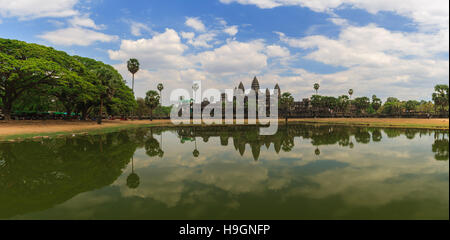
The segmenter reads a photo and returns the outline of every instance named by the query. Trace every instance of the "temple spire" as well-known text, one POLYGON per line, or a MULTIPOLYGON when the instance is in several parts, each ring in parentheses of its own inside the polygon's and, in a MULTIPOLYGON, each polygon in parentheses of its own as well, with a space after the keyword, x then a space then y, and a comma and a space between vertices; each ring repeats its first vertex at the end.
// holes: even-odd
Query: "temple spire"
POLYGON ((252 90, 259 91, 260 87, 259 82, 256 76, 255 76, 252 83, 251 88, 252 90))
POLYGON ((238 89, 240 89, 245 92, 245 88, 242 82, 241 81, 238 87, 238 89))
POLYGON ((278 95, 280 98, 281 94, 281 90, 278 84, 279 83, 276 84, 274 89, 278 92, 278 95))

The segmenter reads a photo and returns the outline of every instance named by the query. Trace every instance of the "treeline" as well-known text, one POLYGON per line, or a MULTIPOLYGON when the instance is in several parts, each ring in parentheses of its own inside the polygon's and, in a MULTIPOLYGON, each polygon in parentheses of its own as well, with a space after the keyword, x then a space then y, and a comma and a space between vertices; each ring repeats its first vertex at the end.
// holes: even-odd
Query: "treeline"
POLYGON ((31 111, 42 112, 55 111, 62 108, 68 116, 77 115, 81 120, 94 117, 101 120, 105 112, 111 115, 116 115, 128 116, 137 106, 133 92, 126 84, 121 75, 111 66, 95 60, 78 56, 71 56, 64 52, 56 50, 50 47, 13 40, 0 38, 0 105, 5 119, 10 121, 13 111, 31 111))
POLYGON ((435 91, 432 95, 432 101, 423 101, 412 100, 402 101, 394 97, 390 97, 384 102, 374 94, 372 97, 360 97, 352 99, 354 93, 353 89, 348 90, 348 95, 343 95, 338 97, 328 96, 320 96, 318 92, 320 85, 315 84, 313 89, 317 92, 309 100, 301 102, 294 102, 292 95, 289 93, 283 93, 281 99, 282 111, 288 115, 295 115, 308 113, 318 115, 338 115, 373 116, 408 116, 406 115, 416 116, 423 114, 427 116, 444 116, 448 117, 449 111, 449 85, 435 85, 435 91))

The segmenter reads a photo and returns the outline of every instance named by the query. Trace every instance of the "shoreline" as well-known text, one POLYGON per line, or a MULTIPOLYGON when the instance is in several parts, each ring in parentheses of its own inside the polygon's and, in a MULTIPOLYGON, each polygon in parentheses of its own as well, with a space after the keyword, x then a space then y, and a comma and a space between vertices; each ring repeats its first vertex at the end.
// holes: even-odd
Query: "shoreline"
MULTIPOLYGON (((102 125, 98 125, 96 122, 66 121, 61 120, 31 121, 12 121, 10 122, 0 121, 0 141, 6 141, 27 139, 34 138, 45 138, 69 135, 73 135, 103 133, 139 127, 170 127, 174 126, 170 120, 153 120, 152 122, 148 120, 120 121, 122 120, 105 120, 102 125)), ((289 119, 289 124, 310 124, 333 125, 371 127, 394 128, 408 128, 438 130, 449 130, 449 119, 413 119, 391 118, 316 118, 318 119, 309 118, 307 119, 289 119)), ((279 125, 285 125, 284 119, 279 119, 279 125)), ((187 127, 192 125, 183 125, 187 127)))

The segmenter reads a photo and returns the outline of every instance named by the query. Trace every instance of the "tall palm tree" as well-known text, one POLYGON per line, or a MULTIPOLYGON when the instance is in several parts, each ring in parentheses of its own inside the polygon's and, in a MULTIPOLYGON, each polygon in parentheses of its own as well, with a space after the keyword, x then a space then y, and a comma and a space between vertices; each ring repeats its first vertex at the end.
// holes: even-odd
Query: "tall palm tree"
POLYGON ((146 93, 145 103, 150 110, 150 121, 154 120, 153 119, 153 111, 158 105, 160 101, 160 97, 158 93, 155 91, 151 90, 146 93))
POLYGON ((320 87, 320 84, 319 83, 315 83, 314 85, 314 89, 316 92, 316 96, 318 93, 318 91, 320 87))
POLYGON ((354 92, 354 90, 353 89, 349 89, 348 93, 350 96, 350 100, 352 96, 354 92))
POLYGON ((132 88, 134 94, 134 78, 135 74, 139 71, 140 68, 140 64, 138 60, 133 58, 129 60, 128 59, 127 66, 128 70, 132 75, 132 88))
POLYGON ((159 83, 157 86, 157 88, 160 93, 161 103, 160 103, 162 106, 162 90, 164 90, 164 87, 162 83, 159 83))
POLYGON ((350 115, 352 118, 352 113, 351 109, 353 109, 351 107, 352 103, 351 99, 353 94, 354 94, 354 90, 353 89, 349 89, 348 93, 350 97, 350 102, 349 100, 350 108, 350 115))

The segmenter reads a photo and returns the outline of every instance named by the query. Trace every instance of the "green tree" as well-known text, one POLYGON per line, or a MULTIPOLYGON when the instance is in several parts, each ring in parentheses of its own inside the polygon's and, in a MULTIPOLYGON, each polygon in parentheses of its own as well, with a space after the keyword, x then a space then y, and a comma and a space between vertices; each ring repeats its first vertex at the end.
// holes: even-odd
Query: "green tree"
POLYGON ((370 99, 367 97, 358 97, 360 98, 355 98, 354 102, 357 109, 359 113, 367 112, 366 111, 367 109, 370 105, 370 99))
POLYGON ((342 112, 346 112, 347 108, 349 104, 349 97, 346 95, 341 95, 343 96, 339 96, 337 100, 337 105, 338 111, 342 112))
POLYGON ((381 109, 384 114, 393 115, 400 115, 402 110, 403 105, 400 101, 400 100, 394 97, 389 97, 386 102, 381 109))
POLYGON ((131 89, 127 86, 126 86, 124 82, 119 82, 111 98, 106 102, 106 106, 109 110, 112 115, 117 115, 128 116, 137 107, 137 103, 135 99, 131 89))
POLYGON ((283 93, 280 99, 280 103, 281 107, 285 110, 285 115, 290 114, 290 109, 292 105, 294 102, 294 98, 293 98, 291 93, 287 92, 286 92, 284 93, 283 93))
POLYGON ((135 75, 140 69, 140 64, 138 60, 133 58, 127 61, 127 66, 128 70, 132 75, 132 88, 134 94, 134 83, 135 75))
POLYGON ((354 90, 353 89, 349 89, 348 93, 350 97, 351 100, 353 93, 354 95, 354 90))
POLYGON ((420 104, 421 103, 415 100, 410 100, 406 102, 405 105, 405 109, 410 112, 413 111, 417 110, 416 109, 420 104))
POLYGON ((313 89, 314 87, 315 92, 316 90, 316 96, 318 93, 319 88, 320 90, 320 84, 319 83, 315 83, 313 89))
POLYGON ((396 103, 400 102, 400 100, 394 97, 388 97, 386 101, 386 103, 396 103))
POLYGON ((335 111, 337 110, 338 101, 337 98, 330 96, 325 96, 321 98, 321 106, 329 109, 335 111))
POLYGON ((137 110, 136 112, 139 118, 142 119, 143 116, 149 114, 149 110, 146 104, 145 103, 145 99, 141 98, 137 98, 137 110))
POLYGON ((419 106, 417 106, 417 111, 423 113, 431 114, 432 113, 434 108, 434 104, 430 101, 426 102, 428 101, 421 101, 419 106))
POLYGON ((40 88, 44 86, 53 86, 59 84, 64 84, 69 78, 65 76, 71 75, 71 69, 63 68, 62 63, 71 61, 70 56, 63 52, 57 51, 51 48, 35 44, 29 44, 21 41, 5 39, 0 39, 0 96, 2 103, 2 110, 6 120, 10 120, 11 116, 11 112, 14 102, 27 91, 33 89, 40 88))
POLYGON ((322 96, 318 95, 313 95, 311 98, 311 105, 314 107, 312 108, 318 109, 322 107, 322 96))
POLYGON ((145 102, 145 103, 150 110, 150 119, 152 122, 153 118, 153 110, 158 106, 160 101, 160 97, 158 93, 155 91, 151 90, 146 93, 145 102))
POLYGON ((136 106, 136 102, 132 90, 125 83, 122 77, 115 68, 102 62, 91 59, 76 56, 76 58, 85 66, 89 73, 88 77, 90 82, 94 85, 95 92, 95 96, 90 99, 85 99, 77 104, 77 108, 84 114, 81 115, 85 116, 95 108, 98 107, 103 111, 103 107, 109 110, 110 113, 116 115, 118 114, 123 115, 129 114, 136 106))
POLYGON ((95 74, 98 79, 99 79, 101 84, 100 87, 100 102, 98 122, 100 125, 102 122, 104 101, 109 100, 113 97, 115 92, 118 88, 119 84, 123 81, 121 76, 117 72, 116 70, 111 67, 107 65, 105 65, 96 70, 95 69, 95 74))
POLYGON ((378 110, 382 105, 382 100, 375 95, 372 96, 372 101, 371 105, 374 110, 377 111, 378 111, 378 110))
POLYGON ((160 82, 157 86, 157 88, 160 94, 161 102, 161 106, 162 104, 162 90, 164 90, 164 85, 161 83, 160 82))
POLYGON ((47 88, 46 90, 49 95, 56 97, 65 108, 68 116, 70 117, 72 112, 77 110, 77 104, 87 101, 91 101, 95 99, 98 92, 94 85, 99 83, 92 79, 93 77, 81 62, 80 62, 75 58, 71 57, 71 60, 76 60, 64 63, 63 67, 67 69, 71 69, 71 71, 61 77, 66 81, 61 81, 60 84, 47 88))
POLYGON ((447 85, 436 85, 435 87, 435 91, 432 95, 432 98, 436 107, 438 107, 439 105, 441 113, 445 112, 447 110, 448 112, 449 100, 449 86, 447 85))

